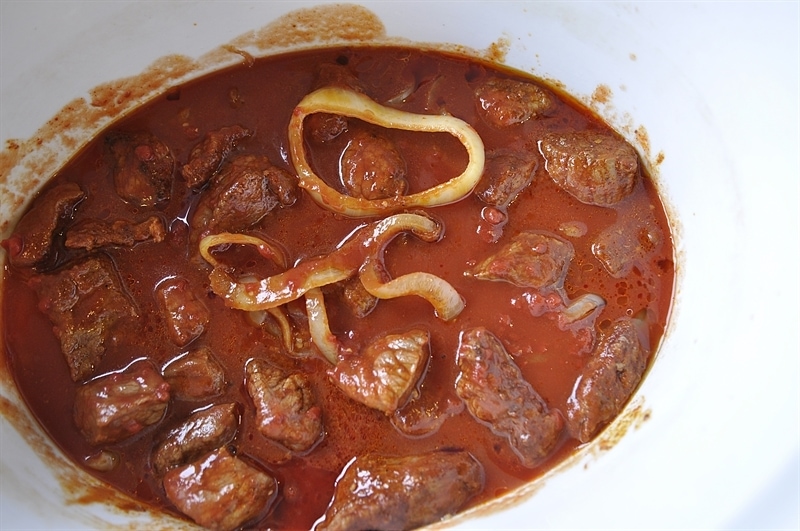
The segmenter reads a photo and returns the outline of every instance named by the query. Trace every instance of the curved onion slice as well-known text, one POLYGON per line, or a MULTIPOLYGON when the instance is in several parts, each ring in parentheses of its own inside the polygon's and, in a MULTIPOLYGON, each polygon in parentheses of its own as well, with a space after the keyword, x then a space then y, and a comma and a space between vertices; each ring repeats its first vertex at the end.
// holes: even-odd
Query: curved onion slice
MULTIPOLYGON (((337 249, 326 256, 301 262, 291 269, 264 279, 235 279, 222 267, 215 267, 209 277, 211 289, 219 296, 223 297, 228 305, 238 309, 252 311, 273 308, 296 299, 313 289, 349 278, 370 258, 379 261, 386 245, 400 232, 410 231, 424 241, 431 242, 438 240, 442 233, 442 226, 431 218, 420 214, 405 213, 394 215, 364 226, 357 231, 337 249)), ((204 243, 208 236, 201 243, 201 248, 209 248, 204 243)))
POLYGON ((199 251, 202 257, 214 267, 219 267, 220 263, 215 259, 211 253, 211 248, 221 245, 240 244, 247 244, 255 246, 262 256, 271 260, 280 267, 287 268, 286 259, 283 253, 279 248, 260 238, 248 235, 236 233, 225 232, 206 236, 200 240, 199 251))
POLYGON ((294 339, 291 325, 281 308, 271 308, 265 311, 272 316, 278 324, 281 331, 281 337, 286 351, 290 354, 294 352, 294 339))
POLYGON ((294 110, 288 127, 289 145, 293 164, 299 179, 299 185, 307 191, 318 204, 332 211, 352 217, 362 217, 385 214, 415 207, 432 207, 452 203, 466 197, 477 184, 483 172, 485 155, 483 143, 479 135, 469 124, 455 117, 446 115, 426 115, 411 113, 380 105, 363 94, 339 87, 325 87, 312 92, 302 99, 294 110), (418 193, 371 200, 344 195, 329 186, 313 172, 306 158, 303 136, 304 117, 319 112, 342 115, 359 119, 381 127, 423 132, 446 132, 456 137, 466 148, 469 161, 463 173, 456 177, 418 193))
POLYGON ((359 277, 366 290, 372 295, 381 299, 387 299, 410 295, 416 295, 425 299, 433 305, 437 316, 444 321, 452 320, 464 309, 465 305, 463 298, 449 283, 440 277, 426 272, 415 272, 403 275, 387 282, 382 282, 383 272, 381 267, 369 259, 362 269, 359 277))
POLYGON ((337 339, 330 330, 324 299, 322 292, 318 287, 307 291, 305 295, 307 313, 309 321, 309 329, 312 340, 319 350, 331 364, 336 365, 338 358, 339 343, 337 339))
POLYGON ((596 294, 588 293, 582 295, 570 303, 561 313, 559 317, 559 325, 566 326, 585 318, 599 308, 601 309, 605 306, 606 302, 603 298, 596 294))

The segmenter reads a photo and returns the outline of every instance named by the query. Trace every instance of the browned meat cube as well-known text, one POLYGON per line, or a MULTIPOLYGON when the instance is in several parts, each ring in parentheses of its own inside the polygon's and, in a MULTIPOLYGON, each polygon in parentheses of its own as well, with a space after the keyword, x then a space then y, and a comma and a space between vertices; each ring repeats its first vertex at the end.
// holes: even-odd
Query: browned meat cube
POLYGON ((329 142, 348 130, 348 125, 347 118, 341 115, 325 113, 314 113, 306 118, 304 128, 308 133, 310 138, 319 143, 329 142))
POLYGON ((552 107, 552 98, 548 93, 536 84, 508 79, 495 78, 479 84, 475 89, 477 108, 482 117, 489 123, 497 127, 506 127, 523 123, 528 120, 545 114, 552 107))
POLYGON ((152 134, 144 132, 134 133, 117 132, 109 135, 105 140, 113 161, 113 179, 118 195, 126 201, 139 206, 152 206, 169 199, 175 166, 173 157, 168 147, 152 134))
POLYGON ((638 156, 632 146, 622 139, 607 133, 585 130, 569 133, 547 133, 540 142, 540 150, 545 159, 547 172, 556 184, 582 202, 602 206, 610 206, 620 201, 631 193, 637 178, 638 168, 638 156))
POLYGON ((239 425, 239 411, 236 403, 228 403, 214 406, 196 412, 180 425, 170 430, 155 448, 152 457, 152 464, 157 474, 163 474, 172 467, 185 464, 196 459, 206 453, 222 447, 233 440, 239 425))
POLYGON ((508 205, 519 193, 531 183, 538 163, 535 158, 525 153, 489 153, 487 157, 483 175, 475 191, 476 195, 486 204, 500 207, 508 205))
POLYGON ((647 212, 635 212, 634 215, 618 219, 615 223, 603 231, 592 246, 592 252, 610 274, 616 278, 621 278, 629 274, 634 266, 643 262, 661 247, 664 240, 663 235, 651 213, 647 212))
POLYGON ((66 248, 83 249, 89 251, 106 246, 120 246, 131 247, 137 243, 150 240, 157 243, 163 241, 167 235, 163 220, 156 216, 152 216, 145 221, 137 223, 126 220, 119 220, 111 222, 89 219, 80 222, 67 230, 65 244, 66 248))
POLYGON ((390 415, 406 402, 426 368, 429 357, 429 334, 421 330, 412 330, 403 334, 387 335, 379 339, 360 352, 342 356, 335 367, 328 371, 334 382, 351 399, 390 415))
POLYGON ((353 312, 358 317, 365 317, 374 309, 379 299, 368 292, 357 276, 343 282, 342 289, 342 293, 344 302, 353 312))
POLYGON ((204 528, 217 531, 227 531, 235 529, 258 517, 266 511, 274 500, 277 484, 274 478, 234 456, 225 448, 221 448, 190 464, 170 470, 165 476, 163 482, 167 497, 178 509, 204 528))
POLYGON ((267 158, 262 156, 243 155, 234 159, 221 171, 201 198, 191 224, 197 234, 222 231, 237 232, 252 226, 278 205, 289 206, 296 200, 297 188, 295 180, 290 174, 272 165, 267 158))
POLYGON ((41 263, 49 255, 53 241, 53 237, 60 221, 71 216, 76 205, 84 198, 85 194, 77 184, 71 183, 65 183, 57 186, 47 191, 35 202, 34 206, 20 220, 10 238, 1 243, 7 249, 10 263, 15 267, 32 267, 41 263))
POLYGON ((108 374, 81 386, 76 393, 74 409, 74 422, 88 442, 93 445, 118 442, 136 434, 146 427, 161 421, 170 399, 169 386, 160 375, 148 362, 136 364, 123 372, 108 374))
POLYGON ((98 257, 89 259, 52 275, 43 275, 32 278, 30 284, 39 296, 39 307, 49 318, 53 325, 53 329, 59 340, 73 380, 78 381, 93 375, 105 352, 105 344, 113 329, 122 322, 136 317, 137 313, 133 303, 126 294, 110 259, 98 257))
POLYGON ((568 269, 575 253, 571 243, 555 235, 541 231, 520 232, 499 251, 476 266, 470 273, 477 278, 487 280, 503 280, 519 286, 535 288, 544 291, 561 288, 568 269))
POLYGON ((493 433, 506 439, 525 467, 533 467, 540 463, 556 445, 564 423, 558 412, 549 410, 546 404, 534 389, 524 378, 519 368, 497 337, 484 328, 475 328, 462 332, 457 353, 457 361, 460 371, 456 384, 456 392, 474 417, 489 426, 493 433))
POLYGON ((224 161, 235 148, 239 141, 252 135, 251 131, 240 126, 234 125, 207 133, 202 141, 192 149, 187 164, 181 168, 182 175, 190 187, 200 188, 212 178, 220 169, 224 161))
POLYGON ((195 146, 189 156, 189 161, 180 169, 187 185, 193 188, 200 188, 210 180, 220 169, 226 157, 232 153, 239 141, 251 136, 253 132, 238 125, 227 126, 215 131, 209 131, 200 143, 195 146))
POLYGON ((649 354, 648 349, 643 346, 640 337, 639 325, 635 319, 624 318, 614 322, 609 332, 605 334, 591 355, 591 359, 578 379, 572 395, 567 402, 567 426, 571 435, 583 442, 589 441, 596 433, 600 427, 618 415, 637 387, 645 371, 649 354))
POLYGON ((353 197, 364 198, 369 200, 382 199, 402 195, 407 188, 406 173, 406 163, 392 142, 387 139, 368 133, 362 133, 355 134, 342 154, 340 165, 340 170, 342 181, 349 195, 353 197))
POLYGON ((223 368, 214 356, 210 348, 204 346, 187 353, 172 361, 164 368, 163 373, 166 380, 170 385, 173 398, 179 400, 202 400, 212 398, 221 395, 226 386, 226 376, 223 368))
POLYGON ((324 63, 319 65, 316 78, 314 84, 314 89, 330 86, 345 88, 356 92, 363 93, 364 91, 358 78, 348 67, 337 63, 324 63))
POLYGON ((156 296, 168 325, 171 340, 178 346, 185 346, 203 333, 210 320, 210 313, 207 307, 194 294, 188 281, 180 276, 166 280, 159 284, 156 290, 156 296))
POLYGON ((262 359, 253 359, 245 366, 247 392, 253 401, 256 409, 256 427, 262 435, 281 444, 290 450, 296 452, 306 452, 319 440, 322 433, 322 418, 321 409, 316 403, 313 391, 307 378, 301 373, 287 374, 262 359))
POLYGON ((471 498, 482 490, 484 485, 483 466, 468 453, 463 451, 438 451, 425 454, 402 457, 388 457, 376 455, 358 456, 346 469, 337 482, 333 498, 324 516, 315 529, 331 531, 348 530, 403 530, 417 528, 440 520, 444 517, 456 513, 471 498))

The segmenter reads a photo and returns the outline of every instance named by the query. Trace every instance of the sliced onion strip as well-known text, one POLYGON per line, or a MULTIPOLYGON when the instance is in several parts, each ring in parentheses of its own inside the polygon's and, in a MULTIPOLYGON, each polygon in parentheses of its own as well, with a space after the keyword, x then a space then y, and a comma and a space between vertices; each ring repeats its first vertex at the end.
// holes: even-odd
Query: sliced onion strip
POLYGON ((387 282, 383 282, 381 268, 367 263, 360 273, 360 279, 366 290, 372 295, 380 299, 387 299, 411 295, 415 295, 423 298, 433 305, 437 317, 445 321, 453 320, 464 308, 465 304, 463 298, 447 281, 433 274, 424 272, 415 272, 400 276, 387 282))
POLYGON ((322 292, 319 288, 314 288, 305 293, 306 308, 309 321, 309 330, 313 342, 326 359, 332 364, 336 365, 338 358, 339 343, 336 337, 330 330, 324 299, 322 292))
POLYGON ((211 253, 211 249, 215 246, 236 244, 245 245, 251 245, 256 247, 262 256, 271 260, 277 265, 285 269, 287 266, 285 257, 283 253, 279 248, 260 238, 244 234, 225 232, 206 236, 202 238, 199 244, 199 251, 202 257, 215 268, 221 265, 211 253))
POLYGON ((282 308, 278 307, 279 308, 271 308, 265 311, 273 317, 278 324, 281 331, 281 335, 286 351, 290 354, 294 352, 294 337, 292 327, 284 313, 282 308))
POLYGON ((286 271, 263 279, 236 279, 223 267, 215 267, 209 277, 211 289, 219 296, 223 297, 228 305, 237 309, 250 311, 263 310, 276 307, 301 297, 310 290, 350 278, 370 257, 380 260, 386 246, 398 233, 409 231, 425 241, 432 242, 441 237, 442 231, 441 225, 429 217, 420 214, 404 213, 394 215, 364 226, 356 232, 338 248, 326 256, 305 261, 286 271))
POLYGON ((324 87, 305 96, 295 108, 289 123, 288 133, 291 158, 299 179, 299 185, 309 193, 316 202, 325 208, 350 217, 362 217, 388 214, 413 207, 432 207, 453 203, 467 196, 477 184, 483 172, 485 156, 483 143, 479 135, 469 124, 455 117, 446 115, 426 115, 411 113, 380 105, 364 95, 341 87, 324 87), (327 185, 311 168, 305 153, 303 130, 305 116, 320 112, 342 115, 359 119, 372 124, 388 128, 422 132, 446 132, 457 138, 466 149, 469 160, 463 173, 449 180, 417 193, 373 200, 348 196, 327 185))

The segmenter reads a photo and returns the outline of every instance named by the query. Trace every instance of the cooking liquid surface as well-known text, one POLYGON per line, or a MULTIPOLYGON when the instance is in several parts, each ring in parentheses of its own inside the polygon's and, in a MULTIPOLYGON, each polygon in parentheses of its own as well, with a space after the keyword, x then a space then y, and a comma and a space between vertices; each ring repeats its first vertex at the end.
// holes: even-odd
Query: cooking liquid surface
MULTIPOLYGON (((551 314, 533 317, 526 301, 531 289, 468 277, 465 272, 496 251, 520 230, 543 230, 565 237, 560 228, 577 220, 586 225, 585 235, 567 238, 576 250, 563 287, 571 300, 585 293, 597 293, 608 302, 594 325, 600 332, 620 316, 648 315, 651 353, 658 345, 668 317, 674 278, 671 240, 663 209, 650 179, 639 178, 632 195, 613 207, 587 206, 556 186, 547 174, 535 141, 546 132, 606 127, 596 117, 559 99, 550 115, 504 130, 487 125, 478 115, 470 82, 489 75, 487 68, 460 58, 396 49, 345 49, 302 53, 257 61, 253 66, 225 71, 176 89, 112 127, 114 131, 150 131, 170 148, 178 165, 185 163, 191 150, 206 132, 237 124, 256 132, 240 144, 245 153, 266 155, 273 164, 294 174, 288 154, 287 126, 294 106, 315 87, 318 64, 347 64, 369 96, 382 104, 412 89, 398 109, 431 115, 443 109, 476 127, 488 152, 497 149, 533 152, 539 161, 533 182, 509 205, 501 239, 489 243, 480 214, 486 206, 474 194, 455 204, 427 210, 445 225, 444 237, 430 244, 406 234, 389 243, 384 257, 391 276, 423 270, 444 278, 466 299, 466 309, 452 322, 441 322, 426 301, 415 297, 382 300, 366 318, 355 317, 335 296, 326 297, 332 332, 347 346, 357 348, 387 334, 421 327, 431 333, 431 359, 415 399, 398 412, 401 416, 416 402, 452 415, 433 434, 417 437, 404 436, 384 414, 346 398, 327 378, 328 363, 319 358, 296 359, 280 353, 281 341, 267 330, 253 325, 244 312, 228 308, 209 288, 208 267, 198 258, 187 222, 200 195, 176 177, 169 202, 157 211, 167 222, 168 234, 165 242, 107 249, 141 317, 131 331, 121 331, 111 340, 96 375, 121 370, 136 360, 148 358, 159 368, 192 348, 207 344, 225 368, 229 387, 214 403, 235 402, 246 406, 233 446, 237 454, 267 470, 279 481, 278 500, 257 527, 308 528, 325 512, 341 469, 354 457, 368 452, 404 456, 442 448, 464 448, 485 466, 485 489, 469 503, 476 505, 538 477, 573 451, 579 443, 565 435, 552 455, 535 469, 524 468, 505 440, 474 420, 455 394, 456 352, 460 331, 482 325, 499 337, 528 380, 551 409, 563 410, 588 356, 580 337, 559 329, 551 314), (245 362, 263 356, 282 368, 303 371, 310 377, 323 411, 324 439, 306 455, 293 456, 255 431, 252 406, 243 384, 245 362), (660 245, 625 278, 612 278, 592 253, 592 244, 603 230, 643 209, 652 211, 664 237, 660 245), (156 303, 155 288, 164 278, 185 277, 213 314, 204 335, 185 348, 173 345, 156 303)), ((7 266, 3 297, 6 352, 23 398, 57 444, 80 465, 99 450, 88 444, 73 423, 74 394, 79 384, 72 381, 49 319, 38 310, 36 294, 26 285, 26 275, 7 266)), ((323 209, 302 192, 294 206, 274 209, 253 229, 281 245, 291 263, 329 253, 356 228, 372 220, 352 220, 323 209)), ((148 462, 155 441, 161 433, 209 403, 172 401, 162 422, 111 448, 122 458, 111 472, 88 472, 148 503, 174 511, 148 462)), ((408 164, 409 194, 460 174, 466 163, 466 153, 450 135, 384 130, 351 119, 351 129, 377 130, 394 141, 408 164)), ((102 136, 65 167, 53 182, 76 181, 88 196, 78 207, 76 217, 143 220, 153 210, 128 205, 115 194, 102 136)), ((306 144, 313 167, 332 185, 338 184, 337 163, 343 144, 306 144)), ((248 248, 219 253, 220 259, 266 277, 280 270, 248 248)), ((72 251, 60 249, 59 262, 70 260, 72 251)))

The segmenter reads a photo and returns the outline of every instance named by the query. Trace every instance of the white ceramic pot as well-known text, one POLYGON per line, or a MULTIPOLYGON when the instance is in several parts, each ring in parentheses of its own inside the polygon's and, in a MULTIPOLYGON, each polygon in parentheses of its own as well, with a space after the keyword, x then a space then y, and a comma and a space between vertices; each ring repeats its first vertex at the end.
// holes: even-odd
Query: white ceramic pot
MULTIPOLYGON (((662 529, 797 528, 800 436, 798 398, 798 173, 798 11, 796 3, 663 3, 431 2, 362 2, 384 25, 385 35, 414 41, 458 44, 563 85, 570 92, 591 105, 628 137, 652 166, 673 216, 678 252, 677 298, 667 335, 651 371, 620 422, 614 433, 623 436, 590 444, 575 459, 526 490, 450 524, 463 529, 662 529)), ((1 2, 0 7, 0 172, 0 239, 5 236, 34 189, 28 183, 42 181, 87 134, 106 123, 98 112, 80 129, 47 122, 75 98, 88 99, 88 91, 102 83, 140 74, 161 56, 178 53, 208 65, 242 56, 209 53, 226 43, 262 43, 268 34, 253 33, 289 11, 318 2, 1 2), (32 150, 44 131, 52 141, 32 150)), ((23 407, 8 377, 0 378, 0 529, 175 528, 176 522, 92 501, 98 491, 51 447, 23 407)))

